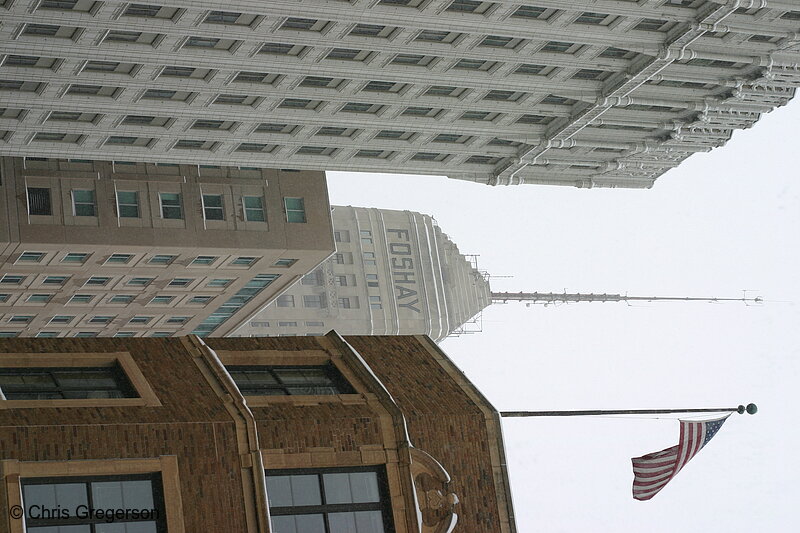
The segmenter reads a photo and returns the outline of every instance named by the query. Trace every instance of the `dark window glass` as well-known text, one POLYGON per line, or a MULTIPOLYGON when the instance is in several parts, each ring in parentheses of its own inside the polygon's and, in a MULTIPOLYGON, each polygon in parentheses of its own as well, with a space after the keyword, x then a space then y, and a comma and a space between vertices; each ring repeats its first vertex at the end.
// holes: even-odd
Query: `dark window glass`
POLYGON ((27 531, 34 532, 106 533, 115 532, 166 533, 166 518, 161 477, 159 473, 134 475, 49 478, 25 478, 21 480, 23 501, 25 509, 27 531), (100 510, 105 509, 120 510, 125 516, 110 523, 105 516, 86 516, 85 508, 100 510), (61 513, 41 513, 44 509, 51 510, 61 509, 61 513), (123 510, 132 511, 126 514, 123 510))
POLYGON ((52 209, 50 193, 50 188, 27 187, 29 214, 32 215, 52 215, 52 209))
POLYGON ((111 367, 44 367, 22 368, 0 368, 0 389, 7 400, 77 399, 98 398, 133 398, 138 397, 129 381, 120 367, 118 365, 111 367))
POLYGON ((243 395, 253 396, 258 395, 320 395, 351 394, 355 392, 349 384, 332 364, 321 366, 229 366, 228 370, 243 395))
POLYGON ((393 531, 388 486, 384 469, 380 467, 349 467, 341 468, 290 470, 267 470, 266 475, 272 530, 277 533, 292 532, 336 533, 341 532, 368 533, 381 533, 393 531))

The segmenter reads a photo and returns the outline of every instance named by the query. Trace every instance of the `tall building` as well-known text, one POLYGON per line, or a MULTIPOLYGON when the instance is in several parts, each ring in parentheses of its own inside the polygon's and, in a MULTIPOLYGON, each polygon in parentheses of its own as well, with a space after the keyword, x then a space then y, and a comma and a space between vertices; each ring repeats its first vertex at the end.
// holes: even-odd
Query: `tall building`
POLYGON ((585 187, 651 187, 657 178, 692 154, 723 145, 736 130, 752 126, 763 114, 789 102, 800 82, 800 7, 795 0, 531 0, 532 4, 509 1, 451 0, 412 0, 268 2, 227 1, 126 3, 113 0, 7 0, 0 2, 0 95, 0 155, 288 168, 433 174, 495 185, 531 183, 585 187))
POLYGON ((458 330, 492 302, 488 280, 469 257, 464 256, 430 216, 415 212, 345 206, 334 206, 333 222, 337 253, 232 332, 236 336, 315 335, 331 329, 347 334, 365 335, 424 334, 438 341, 458 330))
POLYGON ((341 337, 333 331, 324 337, 239 339, 185 337, 165 339, 0 339, 0 531, 11 533, 80 532, 192 533, 201 531, 249 533, 516 533, 499 413, 435 344, 426 337, 341 337))
POLYGON ((109 336, 224 335, 329 256, 335 249, 324 173, 168 164, 155 164, 0 157, 0 336, 80 337, 109 336))

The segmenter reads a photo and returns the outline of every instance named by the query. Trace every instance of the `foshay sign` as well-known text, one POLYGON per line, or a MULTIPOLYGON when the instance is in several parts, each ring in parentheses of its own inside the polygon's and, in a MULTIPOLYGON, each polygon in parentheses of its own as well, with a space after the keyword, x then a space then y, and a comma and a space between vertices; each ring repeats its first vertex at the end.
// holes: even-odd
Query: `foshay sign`
POLYGON ((416 306, 419 302, 418 293, 416 289, 417 282, 412 253, 412 246, 409 231, 404 229, 387 229, 387 243, 389 251, 390 266, 398 307, 409 309, 417 313, 422 312, 416 306))

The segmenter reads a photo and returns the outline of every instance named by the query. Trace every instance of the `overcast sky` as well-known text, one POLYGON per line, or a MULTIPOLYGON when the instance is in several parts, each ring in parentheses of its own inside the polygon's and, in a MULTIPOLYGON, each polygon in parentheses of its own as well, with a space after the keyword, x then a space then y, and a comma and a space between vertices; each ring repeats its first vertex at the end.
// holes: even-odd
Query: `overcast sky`
POLYGON ((482 332, 445 340, 441 346, 499 410, 608 408, 717 407, 756 402, 761 410, 756 416, 733 415, 716 436, 651 502, 632 500, 630 458, 677 444, 679 423, 672 419, 616 418, 506 419, 504 431, 519 532, 672 532, 679 530, 712 532, 795 531, 799 521, 796 507, 800 491, 800 432, 792 406, 797 399, 800 370, 800 250, 800 100, 765 116, 750 130, 737 132, 725 147, 694 156, 659 179, 651 190, 593 189, 535 186, 491 187, 437 177, 328 173, 332 204, 415 210, 432 215, 465 254, 480 254, 480 267, 499 277, 491 282, 494 290, 611 292, 641 295, 740 296, 745 289, 766 299, 764 305, 689 303, 588 303, 546 307, 510 303, 492 306, 483 313, 482 332))

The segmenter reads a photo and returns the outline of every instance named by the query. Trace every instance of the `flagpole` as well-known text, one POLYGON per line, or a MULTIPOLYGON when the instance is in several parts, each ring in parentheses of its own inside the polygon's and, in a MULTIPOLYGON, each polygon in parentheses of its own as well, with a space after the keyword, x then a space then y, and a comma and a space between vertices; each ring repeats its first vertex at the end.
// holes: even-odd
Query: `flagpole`
POLYGON ((731 408, 706 408, 684 409, 640 409, 618 410, 583 410, 561 411, 512 411, 500 412, 501 417, 538 417, 583 416, 641 414, 664 414, 687 413, 712 412, 736 412, 741 415, 746 412, 751 415, 757 413, 757 407, 753 402, 746 406, 742 405, 731 408))

